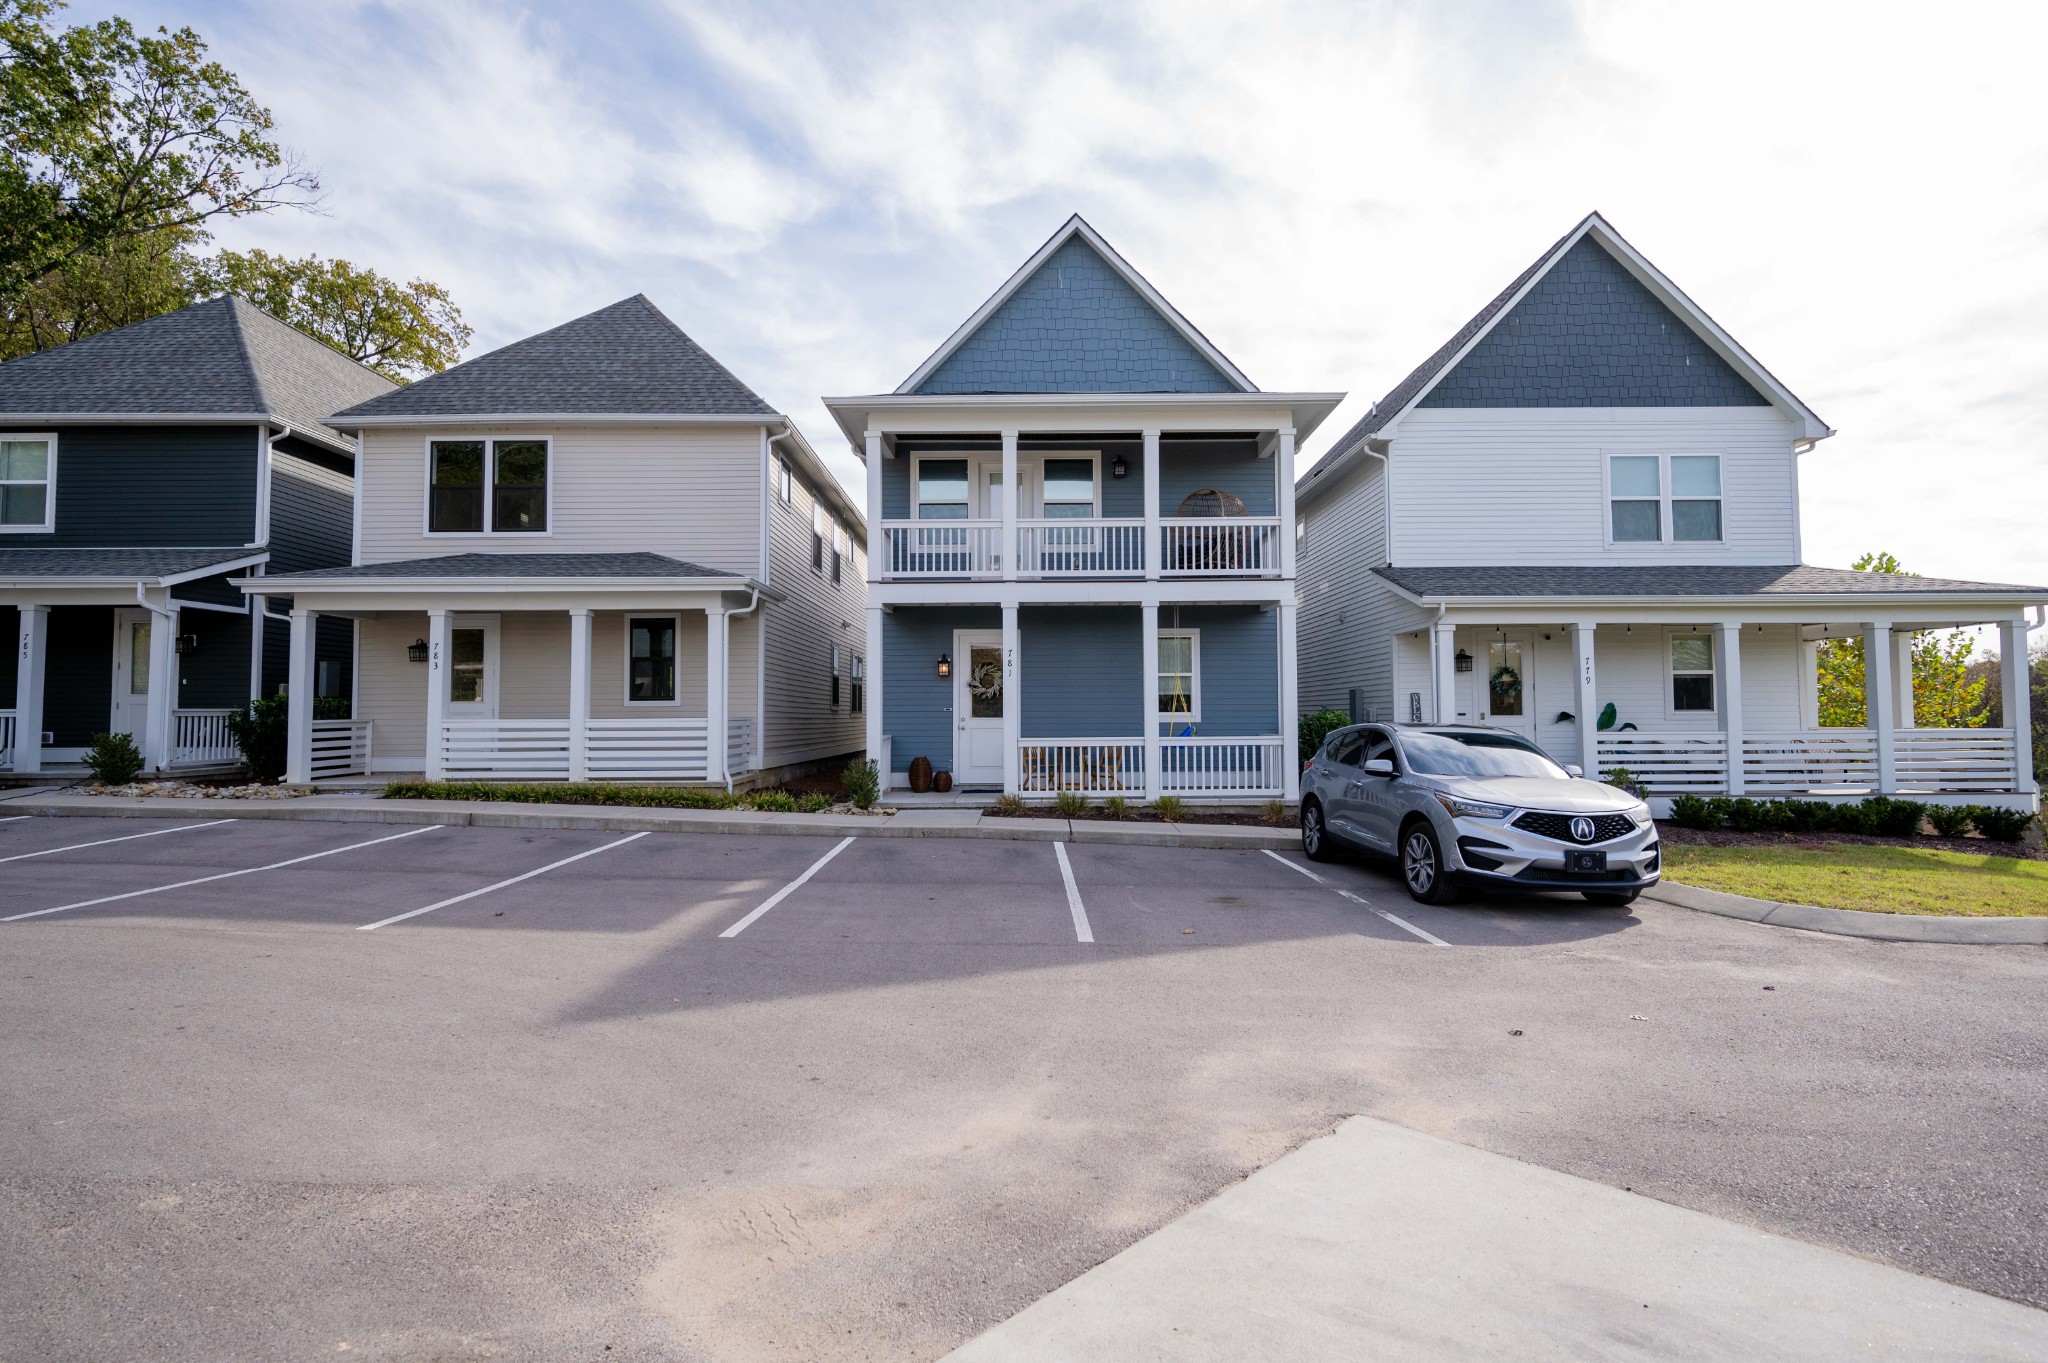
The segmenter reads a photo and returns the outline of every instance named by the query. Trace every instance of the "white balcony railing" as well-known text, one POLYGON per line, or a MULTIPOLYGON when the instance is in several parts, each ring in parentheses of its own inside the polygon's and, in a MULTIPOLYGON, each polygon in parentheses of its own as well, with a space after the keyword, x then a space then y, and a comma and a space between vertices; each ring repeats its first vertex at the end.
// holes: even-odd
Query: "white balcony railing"
POLYGON ((1876 791, 1879 777, 1876 734, 1870 729, 1840 729, 1774 734, 1744 734, 1742 744, 1744 789, 1752 793, 1821 791, 1836 787, 1876 791))
POLYGON ((1289 744, 1277 736, 1243 737, 1193 737, 1169 737, 1161 740, 1160 788, 1163 793, 1179 795, 1255 797, 1279 796, 1285 788, 1289 744))
POLYGON ((984 578, 998 576, 1002 573, 1001 548, 1004 524, 999 520, 884 521, 881 575, 888 579, 946 578, 984 578))
POLYGON ((242 759, 240 750, 229 735, 227 720, 236 711, 224 709, 181 709, 173 711, 173 741, 170 761, 173 766, 195 766, 239 763, 242 759))
MULTIPOLYGON (((1028 519, 1017 522, 1016 573, 1020 579, 1138 577, 1150 571, 1143 520, 1089 518, 1085 519, 1028 519)), ((997 578, 1005 574, 1003 522, 983 520, 888 521, 881 524, 880 577, 885 580, 997 578)), ((1162 577, 1271 577, 1280 573, 1280 521, 1268 518, 1173 518, 1160 522, 1157 568, 1162 577)))
POLYGON ((370 769, 372 734, 372 721, 365 719, 314 719, 311 726, 311 752, 310 775, 313 781, 368 774, 370 769))
POLYGON ((1019 576, 1037 578, 1142 576, 1146 569, 1144 554, 1145 528, 1143 520, 1043 519, 1019 521, 1019 576))
POLYGON ((1269 576, 1278 574, 1280 521, 1276 518, 1176 518, 1161 522, 1161 572, 1163 576, 1269 576))
POLYGON ((1600 735, 1597 741, 1598 771, 1587 775, 1598 779, 1600 774, 1617 767, 1625 768, 1654 795, 1717 793, 1726 791, 1728 771, 1726 734, 1715 732, 1680 734, 1627 732, 1600 735))
POLYGON ((2016 733, 2010 729, 1979 728, 1975 729, 1900 729, 1894 735, 1898 787, 1903 791, 1930 792, 2012 791, 2016 778, 2016 733))

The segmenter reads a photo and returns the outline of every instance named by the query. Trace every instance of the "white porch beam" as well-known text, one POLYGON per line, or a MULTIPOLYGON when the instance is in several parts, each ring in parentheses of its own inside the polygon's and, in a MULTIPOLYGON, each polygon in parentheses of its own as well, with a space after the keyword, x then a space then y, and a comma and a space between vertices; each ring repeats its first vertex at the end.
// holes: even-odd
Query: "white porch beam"
POLYGON ((1897 786, 1896 740, 1893 674, 1892 621, 1875 621, 1864 624, 1864 651, 1866 706, 1866 723, 1875 733, 1879 775, 1878 792, 1888 795, 1895 793, 1897 786))
POLYGON ((889 787, 890 774, 883 766, 884 707, 884 611, 880 606, 871 604, 866 611, 865 747, 867 760, 876 763, 884 791, 889 787))
POLYGON ((706 610, 706 669, 707 783, 724 784, 727 780, 726 766, 728 697, 728 668, 727 664, 729 617, 723 609, 706 610))
POLYGON ((176 641, 180 618, 176 607, 169 605, 168 590, 164 592, 165 608, 152 607, 150 646, 150 677, 146 699, 148 738, 145 756, 150 768, 160 771, 169 768, 175 748, 173 728, 179 686, 176 641))
MULTIPOLYGON (((1157 426, 1145 428, 1142 433, 1143 446, 1142 465, 1145 532, 1144 564, 1146 579, 1155 581, 1160 578, 1163 553, 1161 538, 1160 484, 1161 454, 1161 432, 1157 426)), ((1156 626, 1156 606, 1153 619, 1156 626)))
POLYGON ((588 779, 589 727, 590 722, 592 614, 588 608, 570 608, 569 705, 569 780, 580 782, 588 779))
POLYGON ((1915 634, 1910 628, 1898 628, 1893 632, 1894 723, 1897 728, 1910 729, 1915 727, 1914 713, 1915 707, 1913 665, 1912 659, 1915 634))
POLYGON ((1002 666, 1003 670, 1002 713, 1004 792, 1014 794, 1020 791, 1020 752, 1021 724, 1019 607, 1012 602, 1002 605, 1002 666))
POLYGON ((1455 625, 1444 621, 1434 626, 1432 633, 1433 722, 1439 724, 1455 723, 1455 625))
POLYGON ((1141 606, 1141 712, 1144 749, 1144 798, 1149 804, 1162 794, 1160 726, 1158 708, 1159 682, 1159 607, 1155 602, 1141 606))
POLYGON ((1000 552, 1003 581, 1016 581, 1019 552, 1018 522, 1021 498, 1018 477, 1018 448, 1019 432, 1015 427, 1001 430, 1003 492, 1002 541, 1000 552))
POLYGON ((887 541, 883 525, 883 461, 885 453, 884 436, 878 431, 865 431, 865 469, 867 489, 868 579, 872 582, 882 577, 883 565, 889 563, 887 541))
POLYGON ((19 625, 17 647, 17 677, 15 701, 15 728, 11 767, 16 773, 41 771, 41 746, 49 606, 40 604, 19 605, 19 625))
POLYGON ((445 779, 446 761, 445 729, 449 687, 450 619, 446 609, 429 609, 429 661, 427 675, 426 732, 424 775, 429 782, 445 779))
MULTIPOLYGON (((1300 792, 1300 763, 1298 759, 1298 701, 1296 656, 1297 608, 1292 602, 1283 602, 1277 609, 1276 631, 1278 643, 1279 699, 1279 719, 1284 777, 1284 798, 1290 802, 1298 800, 1300 792)), ((1290 538, 1283 533, 1283 543, 1290 538)))
POLYGON ((1575 622, 1571 626, 1574 655, 1574 711, 1577 718, 1580 765, 1587 778, 1598 779, 1599 771, 1597 726, 1599 706, 1596 678, 1596 624, 1589 622, 1575 622))
POLYGON ((295 608, 290 615, 290 653, 287 677, 287 739, 285 780, 293 785, 311 782, 312 724, 314 716, 315 660, 318 614, 305 608, 295 608))
POLYGON ((1277 555, 1280 575, 1283 579, 1292 578, 1295 572, 1294 556, 1295 534, 1294 475, 1296 431, 1290 426, 1279 429, 1275 460, 1276 488, 1276 512, 1280 522, 1277 555))
POLYGON ((1717 703, 1721 724, 1727 743, 1727 789, 1730 795, 1739 796, 1745 794, 1742 656, 1742 623, 1723 621, 1716 625, 1717 703))
POLYGON ((2030 720, 2030 694, 2027 621, 2023 617, 2000 621, 2001 696, 2005 727, 2012 729, 2016 737, 2014 791, 2023 794, 2036 793, 2038 786, 2033 770, 2033 750, 2030 720))

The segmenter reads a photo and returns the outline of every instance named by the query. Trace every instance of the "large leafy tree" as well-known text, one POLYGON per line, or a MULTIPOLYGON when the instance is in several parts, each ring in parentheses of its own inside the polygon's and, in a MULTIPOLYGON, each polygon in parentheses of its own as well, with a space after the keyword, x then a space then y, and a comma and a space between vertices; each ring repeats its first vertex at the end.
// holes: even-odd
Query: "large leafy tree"
POLYGON ((439 371, 458 361, 472 333, 444 287, 419 279, 403 284, 345 260, 289 259, 260 250, 223 252, 193 268, 198 294, 235 293, 359 361, 401 382, 439 371))
MULTIPOLYGON (((1970 660, 1974 645, 1971 635, 1961 631, 1916 631, 1912 647, 1914 724, 1924 728, 1980 727, 1987 722, 1985 678, 1974 673, 1970 660)), ((1858 727, 1867 724, 1863 639, 1859 638, 1823 641, 1818 648, 1819 722, 1824 727, 1858 727)), ((1883 552, 1863 555, 1851 565, 1857 570, 1913 576, 1893 555, 1883 552)))

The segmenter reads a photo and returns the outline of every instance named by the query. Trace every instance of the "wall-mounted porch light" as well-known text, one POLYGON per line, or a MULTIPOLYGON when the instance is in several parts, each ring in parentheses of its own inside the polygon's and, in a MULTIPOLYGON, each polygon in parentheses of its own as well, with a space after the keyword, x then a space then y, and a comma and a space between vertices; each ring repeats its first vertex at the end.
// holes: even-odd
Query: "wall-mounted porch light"
POLYGON ((1470 654, 1463 649, 1459 649, 1454 657, 1455 672, 1466 673, 1473 670, 1473 660, 1470 654))
POLYGON ((1123 456, 1117 454, 1112 461, 1111 470, 1113 479, 1122 479, 1126 477, 1128 472, 1128 464, 1123 456))
POLYGON ((174 640, 174 652, 179 655, 185 655, 195 652, 198 646, 198 636, 193 633, 184 633, 176 636, 174 640))
POLYGON ((939 678, 949 678, 952 670, 952 665, 949 655, 942 652, 936 663, 936 673, 939 678))
POLYGON ((429 652, 429 647, 423 637, 407 647, 406 652, 409 661, 415 663, 424 663, 428 660, 429 652))

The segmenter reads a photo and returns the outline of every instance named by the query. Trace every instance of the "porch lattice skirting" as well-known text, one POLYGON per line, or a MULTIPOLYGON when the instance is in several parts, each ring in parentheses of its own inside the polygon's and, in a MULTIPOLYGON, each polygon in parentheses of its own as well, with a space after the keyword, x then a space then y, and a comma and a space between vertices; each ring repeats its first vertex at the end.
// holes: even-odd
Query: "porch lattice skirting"
MULTIPOLYGON (((1234 737, 1165 737, 1159 740, 1159 791, 1175 795, 1273 797, 1285 792, 1287 745, 1278 736, 1234 737)), ((1020 790, 1027 795, 1067 790, 1087 794, 1146 795, 1146 744, 1143 738, 1099 739, 1024 740, 1019 746, 1020 790)))
MULTIPOLYGON (((1740 738, 1741 784, 1745 793, 1771 795, 1877 790, 1880 785, 1878 734, 1871 729, 1833 729, 1781 734, 1745 734, 1740 738)), ((1913 729, 1894 729, 1892 736, 1897 765, 1896 790, 1901 793, 2003 792, 2011 789, 2017 752, 2015 731, 2008 729, 1913 729)), ((1690 734, 1605 733, 1597 739, 1600 770, 1625 767, 1654 795, 1719 794, 1731 789, 1728 736, 1722 732, 1690 734)))

